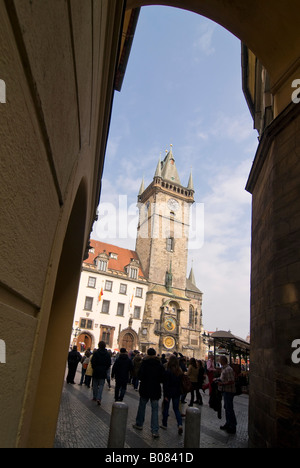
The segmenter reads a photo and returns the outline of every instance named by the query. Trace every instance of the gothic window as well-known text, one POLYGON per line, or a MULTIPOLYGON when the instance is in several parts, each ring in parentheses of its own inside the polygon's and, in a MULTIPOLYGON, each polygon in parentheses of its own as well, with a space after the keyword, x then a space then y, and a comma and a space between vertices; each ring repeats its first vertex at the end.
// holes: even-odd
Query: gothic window
POLYGON ((194 325, 194 309, 192 305, 190 305, 189 308, 189 326, 193 327, 194 325))
POLYGON ((110 341, 111 335, 111 329, 112 328, 108 327, 101 326, 101 340, 105 342, 108 347, 112 346, 111 345, 110 341))
POLYGON ((167 237, 167 242, 166 247, 167 251, 172 252, 174 251, 174 239, 173 237, 169 237, 168 239, 167 237))

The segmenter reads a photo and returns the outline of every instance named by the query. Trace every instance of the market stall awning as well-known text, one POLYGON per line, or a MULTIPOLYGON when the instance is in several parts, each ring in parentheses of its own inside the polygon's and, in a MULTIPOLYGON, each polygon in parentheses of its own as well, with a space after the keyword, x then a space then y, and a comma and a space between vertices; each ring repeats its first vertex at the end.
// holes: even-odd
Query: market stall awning
POLYGON ((214 340, 214 345, 224 345, 228 350, 235 351, 242 351, 240 352, 250 351, 250 343, 247 341, 237 336, 232 334, 230 331, 225 331, 221 330, 213 333, 209 336, 214 340))

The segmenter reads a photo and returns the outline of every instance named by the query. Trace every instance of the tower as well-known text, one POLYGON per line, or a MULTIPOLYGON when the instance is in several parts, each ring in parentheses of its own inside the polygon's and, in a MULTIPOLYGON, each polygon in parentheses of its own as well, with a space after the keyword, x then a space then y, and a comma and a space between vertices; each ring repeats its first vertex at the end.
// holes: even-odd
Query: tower
MULTIPOLYGON (((143 351, 149 346, 153 346, 160 354, 169 351, 182 351, 184 346, 188 347, 191 339, 191 330, 189 326, 190 308, 196 309, 191 303, 191 299, 187 293, 187 280, 186 276, 187 268, 188 245, 190 210, 191 206, 194 202, 194 188, 191 174, 186 187, 181 184, 171 146, 163 161, 159 160, 153 179, 149 186, 145 188, 143 179, 138 196, 139 218, 136 243, 136 249, 143 271, 149 282, 144 314, 140 332, 140 343, 143 351), (185 333, 185 328, 188 328, 189 333, 185 333)), ((198 345, 199 339, 200 321, 198 320, 197 335, 198 345)), ((197 302, 197 306, 202 303, 202 293, 198 289, 201 300, 197 302)))

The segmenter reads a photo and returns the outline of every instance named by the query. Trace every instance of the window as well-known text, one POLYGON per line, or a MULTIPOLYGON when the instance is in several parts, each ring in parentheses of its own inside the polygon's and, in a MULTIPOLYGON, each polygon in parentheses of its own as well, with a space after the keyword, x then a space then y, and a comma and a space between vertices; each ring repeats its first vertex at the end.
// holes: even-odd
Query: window
POLYGON ((137 279, 138 275, 138 269, 136 268, 130 268, 130 270, 129 275, 131 279, 137 279))
POLYGON ((111 327, 103 327, 102 326, 101 331, 102 329, 101 340, 105 342, 108 347, 110 347, 111 327))
POLYGON ((80 328, 87 329, 93 329, 93 321, 91 320, 86 319, 82 318, 80 320, 80 328))
POLYGON ((120 286, 119 293, 122 294, 126 294, 127 290, 127 285, 125 284, 120 284, 120 286))
POLYGON ((167 237, 167 243, 166 247, 167 251, 171 251, 170 252, 174 251, 174 239, 173 237, 169 237, 168 239, 167 237))
POLYGON ((104 260, 99 259, 98 262, 98 270, 101 271, 106 271, 107 269, 107 262, 108 261, 104 260))
POLYGON ((102 308, 101 312, 104 313, 108 314, 109 313, 110 301, 106 300, 103 300, 102 304, 102 308))
POLYGON ((88 287, 93 288, 95 288, 96 284, 96 278, 94 277, 89 277, 88 280, 88 287))
POLYGON ((92 310, 93 302, 93 298, 91 297, 86 296, 85 300, 84 309, 86 310, 90 310, 90 311, 92 310))
POLYGON ((117 316, 124 316, 124 312, 125 304, 121 303, 118 303, 117 310, 117 316))
POLYGON ((113 282, 109 280, 106 280, 105 283, 105 289, 106 291, 110 291, 111 293, 112 289, 113 282))
POLYGON ((142 288, 138 287, 136 289, 136 297, 142 298, 143 290, 142 288))
POLYGON ((134 311, 133 318, 136 319, 140 319, 141 313, 141 307, 137 306, 134 307, 134 311))

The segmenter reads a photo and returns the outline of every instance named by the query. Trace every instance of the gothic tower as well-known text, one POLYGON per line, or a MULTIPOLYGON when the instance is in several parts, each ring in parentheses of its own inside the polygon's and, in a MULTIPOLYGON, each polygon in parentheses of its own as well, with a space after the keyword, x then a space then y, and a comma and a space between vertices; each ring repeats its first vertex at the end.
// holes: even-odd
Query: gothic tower
POLYGON ((155 347, 158 353, 173 351, 183 351, 184 346, 190 350, 192 325, 194 330, 197 323, 197 319, 190 323, 190 317, 198 317, 198 324, 196 332, 197 343, 199 347, 199 331, 202 325, 201 315, 202 295, 200 290, 196 300, 188 294, 186 273, 187 269, 188 244, 190 211, 191 206, 194 202, 194 188, 191 174, 186 187, 182 185, 177 170, 172 148, 167 153, 163 161, 159 160, 152 183, 145 189, 143 180, 138 196, 139 218, 136 243, 136 251, 139 257, 143 271, 149 282, 149 289, 147 295, 144 314, 140 332, 140 343, 143 351, 149 346, 155 347))

